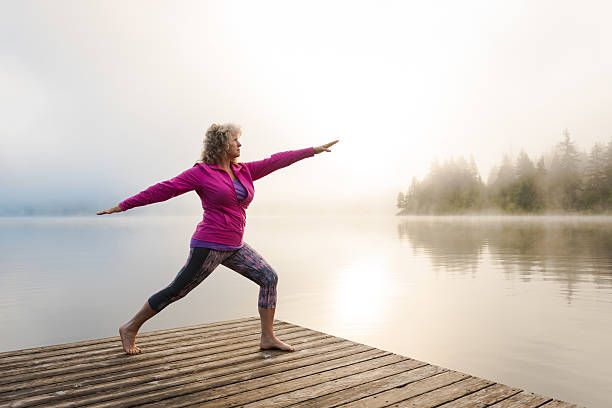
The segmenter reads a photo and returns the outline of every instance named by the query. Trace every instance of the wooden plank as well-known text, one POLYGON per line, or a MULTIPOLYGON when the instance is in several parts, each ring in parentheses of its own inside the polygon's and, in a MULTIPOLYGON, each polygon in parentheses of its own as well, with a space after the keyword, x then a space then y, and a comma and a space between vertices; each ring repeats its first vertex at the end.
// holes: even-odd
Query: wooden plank
MULTIPOLYGON (((115 342, 118 336, 111 337, 54 345, 41 346, 32 348, 0 352, 0 363, 6 361, 11 361, 15 357, 24 356, 28 357, 36 353, 64 350, 70 351, 71 348, 115 342)), ((258 318, 252 317, 220 322, 214 322, 206 324, 146 332, 141 332, 140 337, 157 336, 162 334, 180 332, 200 329, 242 324, 246 322, 254 321, 258 321, 258 318)))
POLYGON ((494 385, 444 404, 439 407, 442 408, 466 408, 479 407, 483 408, 491 405, 518 393, 522 390, 517 388, 512 388, 502 384, 494 384, 494 385))
POLYGON ((341 405, 341 407, 361 408, 384 407, 403 400, 426 393, 431 391, 465 379, 469 377, 469 375, 454 371, 446 371, 446 372, 413 382, 401 387, 396 388, 380 393, 346 404, 341 405))
POLYGON ((351 402, 391 389, 404 386, 410 383, 439 374, 448 370, 441 367, 430 365, 426 365, 414 369, 349 388, 318 397, 312 398, 292 406, 294 408, 314 408, 334 406, 351 402))
POLYGON ((111 383, 98 384, 94 386, 76 389, 66 388, 59 397, 56 393, 35 396, 21 401, 23 407, 44 403, 46 407, 76 407, 87 404, 99 403, 109 400, 115 400, 135 396, 129 400, 130 404, 143 403, 155 399, 156 394, 162 394, 167 397, 173 391, 168 389, 174 387, 182 393, 190 389, 199 390, 204 386, 208 387, 219 386, 256 377, 277 371, 314 364, 320 361, 328 360, 354 354, 372 348, 347 341, 341 341, 290 353, 285 353, 277 351, 252 353, 253 358, 239 360, 233 359, 232 363, 216 367, 212 364, 199 365, 196 372, 193 366, 186 367, 190 370, 172 370, 145 378, 131 378, 111 383))
POLYGON ((279 395, 243 405, 246 408, 255 408, 278 407, 292 405, 309 399, 327 395, 338 391, 357 386, 386 377, 405 372, 418 367, 422 367, 427 364, 416 360, 405 360, 400 362, 381 367, 376 369, 363 372, 338 378, 311 386, 298 389, 291 392, 286 392, 279 395))
MULTIPOLYGON (((132 356, 122 354, 125 358, 125 363, 115 363, 105 367, 103 363, 98 363, 99 368, 91 368, 56 377, 45 372, 35 375, 27 374, 24 379, 19 379, 10 384, 0 386, 0 392, 21 389, 36 386, 72 381, 79 379, 110 374, 124 378, 132 376, 132 371, 137 369, 155 366, 157 370, 162 370, 172 366, 177 361, 192 359, 206 355, 209 360, 224 358, 225 353, 235 353, 239 354, 244 352, 245 347, 251 347, 259 351, 258 343, 259 335, 255 336, 239 343, 218 346, 209 349, 209 345, 197 346, 192 346, 185 348, 180 348, 152 353, 144 353, 132 356)), ((286 341, 309 335, 309 330, 282 335, 278 337, 286 341)))
POLYGON ((582 408, 581 406, 574 404, 558 400, 555 399, 541 406, 541 408, 582 408))
POLYGON ((215 407, 241 406, 247 403, 287 392, 310 385, 379 367, 401 361, 407 358, 374 349, 366 352, 340 359, 298 369, 280 372, 253 380, 236 383, 225 386, 193 393, 175 398, 144 405, 148 407, 183 407, 206 402, 205 406, 210 408, 215 407))
MULTIPOLYGON (((75 354, 68 354, 54 355, 6 364, 0 364, 0 368, 8 376, 27 372, 28 369, 33 370, 59 368, 63 366, 73 366, 85 361, 90 363, 94 361, 120 358, 124 355, 119 335, 114 344, 109 344, 105 347, 93 350, 88 348, 75 348, 75 354)), ((208 342, 242 338, 246 336, 260 333, 260 327, 258 323, 250 326, 221 330, 208 330, 187 335, 180 334, 160 340, 151 337, 149 341, 137 341, 143 352, 151 352, 166 349, 170 346, 174 347, 195 344, 200 344, 204 341, 208 342)), ((287 325, 279 325, 278 330, 290 330, 297 331, 299 327, 294 327, 287 325)))
POLYGON ((538 407, 551 400, 552 399, 528 392, 524 391, 504 400, 498 403, 491 405, 492 408, 534 408, 538 407))
POLYGON ((446 386, 418 396, 391 405, 391 407, 397 408, 402 407, 408 407, 431 408, 471 393, 489 386, 493 384, 493 382, 475 377, 470 377, 446 386))

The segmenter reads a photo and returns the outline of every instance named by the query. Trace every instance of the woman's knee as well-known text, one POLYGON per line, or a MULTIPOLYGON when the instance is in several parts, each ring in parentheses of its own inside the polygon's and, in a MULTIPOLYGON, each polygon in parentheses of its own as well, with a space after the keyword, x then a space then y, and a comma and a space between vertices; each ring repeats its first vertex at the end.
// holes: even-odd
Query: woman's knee
POLYGON ((278 282, 278 276, 276 272, 270 268, 265 268, 267 269, 263 280, 263 286, 271 288, 275 288, 277 286, 278 282))
POLYGON ((152 309, 159 312, 160 311, 171 303, 175 302, 186 295, 186 293, 181 293, 180 289, 171 285, 165 288, 151 296, 148 301, 152 309))

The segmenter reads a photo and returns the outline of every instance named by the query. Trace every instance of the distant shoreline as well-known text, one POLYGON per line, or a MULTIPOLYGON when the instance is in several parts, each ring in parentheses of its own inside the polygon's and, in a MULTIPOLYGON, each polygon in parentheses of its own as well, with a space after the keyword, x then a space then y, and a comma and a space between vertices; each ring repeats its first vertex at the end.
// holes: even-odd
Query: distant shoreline
POLYGON ((395 216, 413 216, 415 217, 422 216, 441 217, 439 216, 450 217, 471 217, 469 216, 478 217, 612 217, 612 212, 607 211, 607 212, 596 213, 592 212, 552 212, 540 213, 518 212, 493 212, 488 212, 472 213, 468 212, 462 213, 459 212, 455 213, 426 213, 421 214, 402 212, 396 213, 395 216))

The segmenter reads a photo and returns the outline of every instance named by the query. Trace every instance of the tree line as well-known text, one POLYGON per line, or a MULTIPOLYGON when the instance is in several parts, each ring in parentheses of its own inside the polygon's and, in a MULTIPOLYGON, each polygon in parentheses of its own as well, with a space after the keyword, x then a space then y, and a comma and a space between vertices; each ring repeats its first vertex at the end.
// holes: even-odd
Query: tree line
POLYGON ((523 150, 514 161, 506 154, 499 165, 492 168, 486 184, 482 181, 472 155, 469 161, 462 157, 446 160, 441 164, 436 160, 432 163, 429 173, 420 181, 414 177, 407 191, 399 193, 397 199, 398 215, 417 214, 453 214, 485 211, 515 213, 571 212, 590 213, 610 213, 612 209, 612 138, 607 145, 596 143, 589 153, 578 152, 566 129, 562 141, 553 147, 550 153, 541 155, 535 163, 523 150))

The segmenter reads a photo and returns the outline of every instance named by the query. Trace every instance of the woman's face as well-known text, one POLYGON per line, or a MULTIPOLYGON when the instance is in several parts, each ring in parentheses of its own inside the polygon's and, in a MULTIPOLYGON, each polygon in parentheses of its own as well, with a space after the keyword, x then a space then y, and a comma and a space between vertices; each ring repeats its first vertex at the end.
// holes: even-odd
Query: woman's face
POLYGON ((229 147, 228 152, 228 158, 231 160, 240 156, 240 150, 241 144, 238 139, 241 135, 241 131, 240 133, 232 135, 230 139, 229 147))

